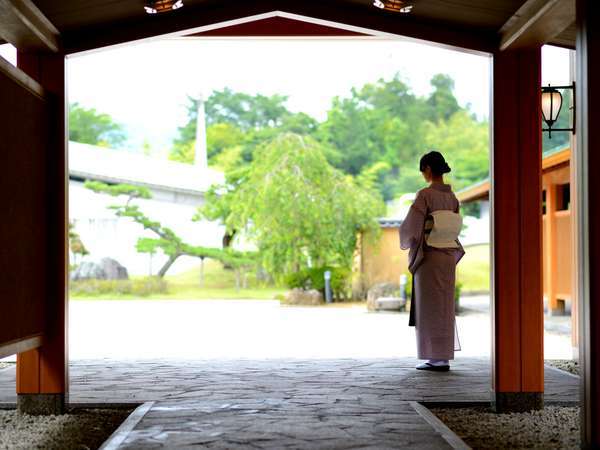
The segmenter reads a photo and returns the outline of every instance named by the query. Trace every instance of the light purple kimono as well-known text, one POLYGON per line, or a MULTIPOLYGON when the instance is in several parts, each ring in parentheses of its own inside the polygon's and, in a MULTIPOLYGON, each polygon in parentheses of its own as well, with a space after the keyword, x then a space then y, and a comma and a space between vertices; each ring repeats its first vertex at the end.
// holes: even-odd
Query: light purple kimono
POLYGON ((464 254, 463 248, 441 249, 430 247, 425 243, 424 230, 426 218, 433 212, 441 210, 459 211, 459 203, 449 185, 433 182, 431 186, 418 192, 416 198, 400 228, 401 249, 409 249, 409 269, 413 276, 413 291, 411 313, 416 328, 418 359, 453 360, 457 341, 455 321, 455 277, 456 265, 464 254))

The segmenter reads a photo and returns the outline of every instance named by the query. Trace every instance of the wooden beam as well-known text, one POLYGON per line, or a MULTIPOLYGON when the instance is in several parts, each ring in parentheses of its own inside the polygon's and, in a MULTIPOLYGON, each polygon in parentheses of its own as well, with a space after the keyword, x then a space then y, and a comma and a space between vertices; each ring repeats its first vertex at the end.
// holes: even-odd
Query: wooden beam
POLYGON ((44 90, 42 86, 36 81, 21 70, 15 67, 7 61, 4 58, 0 57, 0 72, 6 75, 26 89, 33 94, 41 98, 45 97, 44 96, 44 90))
MULTIPOLYGON (((30 164, 44 166, 46 183, 40 195, 44 201, 45 232, 47 239, 44 261, 46 269, 44 315, 44 344, 40 348, 19 354, 17 360, 17 390, 19 411, 31 413, 55 414, 64 412, 66 395, 68 391, 68 344, 67 340, 68 310, 67 278, 68 274, 68 216, 67 205, 68 185, 66 119, 65 57, 61 54, 43 53, 18 53, 18 67, 42 85, 47 95, 47 114, 45 118, 46 140, 46 147, 40 149, 39 155, 31 160, 30 164)), ((22 282, 37 283, 37 279, 26 279, 22 282)))
POLYGON ((43 338, 41 334, 38 334, 10 342, 0 345, 0 358, 2 358, 35 349, 41 346, 43 342, 43 338))
POLYGON ((562 165, 568 165, 571 157, 571 148, 565 148, 565 149, 547 156, 547 157, 543 158, 542 167, 543 171, 546 171, 562 165))
POLYGON ((534 48, 548 43, 575 22, 575 0, 528 0, 505 24, 500 31, 501 37, 500 50, 524 48, 534 48))
POLYGON ((462 203, 468 203, 480 200, 486 200, 489 198, 490 182, 489 180, 484 180, 484 181, 468 187, 461 191, 456 194, 458 200, 462 203))
POLYGON ((312 2, 296 2, 292 4, 284 4, 270 0, 262 0, 250 2, 246 0, 232 0, 226 3, 216 2, 210 6, 189 6, 165 15, 157 16, 145 16, 135 20, 122 23, 115 23, 108 26, 88 27, 63 33, 65 53, 71 54, 158 37, 181 36, 189 35, 276 17, 303 21, 326 27, 331 27, 361 34, 395 37, 405 37, 434 43, 450 48, 489 54, 497 48, 497 34, 489 31, 469 30, 450 24, 426 21, 414 17, 388 14, 370 6, 345 4, 341 6, 337 3, 328 1, 312 2))
POLYGON ((42 50, 56 52, 60 49, 59 37, 60 33, 31 0, 0 0, 0 37, 13 45, 22 51, 29 51, 42 50))
POLYGON ((600 366, 600 262, 597 257, 600 251, 600 236, 597 232, 600 228, 600 185, 595 176, 600 163, 600 135, 596 129, 600 116, 600 111, 597 106, 600 99, 600 92, 597 87, 597 81, 600 77, 600 2, 596 0, 577 0, 577 47, 576 52, 577 142, 574 154, 577 208, 577 265, 580 330, 579 351, 582 379, 580 400, 582 404, 581 426, 582 432, 581 448, 600 448, 600 366))
POLYGON ((543 344, 542 227, 541 194, 542 183, 540 87, 541 79, 541 49, 495 52, 493 60, 493 135, 491 189, 493 225, 492 230, 492 249, 493 381, 493 401, 498 411, 532 410, 542 408, 544 387, 543 344))

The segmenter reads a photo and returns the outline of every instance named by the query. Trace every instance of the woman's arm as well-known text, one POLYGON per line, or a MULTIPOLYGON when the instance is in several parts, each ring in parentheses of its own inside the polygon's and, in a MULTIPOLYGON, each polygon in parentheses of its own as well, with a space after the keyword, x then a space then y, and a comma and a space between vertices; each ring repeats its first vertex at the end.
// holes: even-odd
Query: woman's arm
POLYGON ((409 249, 420 243, 427 213, 427 206, 423 193, 419 192, 400 228, 400 245, 402 249, 409 249))

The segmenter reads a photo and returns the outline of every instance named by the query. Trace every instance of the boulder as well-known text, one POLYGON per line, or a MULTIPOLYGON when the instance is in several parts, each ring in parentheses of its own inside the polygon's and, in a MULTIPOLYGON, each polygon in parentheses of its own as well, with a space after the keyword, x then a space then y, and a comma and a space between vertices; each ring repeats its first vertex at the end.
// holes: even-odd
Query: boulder
POLYGON ((367 297, 367 309, 370 311, 377 311, 377 299, 384 297, 397 297, 399 292, 399 286, 393 283, 380 283, 374 285, 368 290, 367 297))
POLYGON ((128 273, 127 269, 115 260, 111 258, 104 258, 98 262, 96 261, 82 261, 75 270, 71 272, 70 277, 72 281, 93 279, 102 280, 121 280, 128 279, 128 273))
POLYGON ((295 288, 288 292, 285 297, 285 303, 290 305, 313 306, 324 304, 323 296, 321 292, 317 290, 304 290, 299 288, 295 288))
POLYGON ((71 280, 75 281, 79 280, 98 279, 106 279, 106 274, 104 270, 100 264, 96 262, 92 261, 82 261, 75 270, 71 272, 70 276, 71 280))
POLYGON ((105 279, 112 280, 125 280, 129 278, 127 269, 117 261, 111 258, 104 258, 100 260, 100 265, 106 274, 105 279))
POLYGON ((379 297, 375 303, 376 311, 401 311, 405 309, 406 303, 406 299, 398 297, 379 297))

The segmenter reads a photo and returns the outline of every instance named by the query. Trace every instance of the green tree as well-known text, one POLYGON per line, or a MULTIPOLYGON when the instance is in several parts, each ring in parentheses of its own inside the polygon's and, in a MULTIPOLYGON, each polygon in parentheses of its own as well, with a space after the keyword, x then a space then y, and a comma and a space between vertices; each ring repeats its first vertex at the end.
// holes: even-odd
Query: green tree
POLYGON ((420 156, 432 148, 437 148, 450 155, 457 155, 453 158, 460 183, 488 173, 488 146, 487 123, 479 121, 464 108, 460 107, 453 93, 454 83, 450 76, 438 74, 431 79, 433 91, 428 97, 420 97, 413 94, 407 84, 397 75, 390 80, 380 80, 352 90, 349 98, 335 98, 326 121, 320 125, 318 138, 332 150, 328 153, 328 160, 336 167, 347 173, 357 175, 381 162, 387 163, 387 169, 378 171, 377 188, 387 201, 403 193, 416 191, 423 186, 423 180, 418 170, 420 156))
POLYGON ((248 252, 240 252, 230 248, 226 249, 211 248, 191 245, 182 240, 173 230, 150 218, 143 213, 138 206, 131 202, 136 199, 148 199, 152 197, 149 189, 125 184, 111 185, 96 181, 85 181, 85 187, 97 193, 107 194, 111 196, 124 198, 124 203, 108 206, 119 217, 129 218, 154 234, 155 238, 140 237, 136 245, 137 252, 155 254, 157 250, 161 250, 168 258, 159 271, 158 276, 162 278, 178 258, 185 255, 202 259, 207 258, 215 259, 236 270, 236 275, 239 283, 241 272, 255 266, 255 255, 248 252))
POLYGON ((82 241, 80 236, 75 229, 75 224, 70 220, 68 228, 69 248, 72 254, 73 254, 74 264, 77 264, 77 256, 84 256, 89 255, 89 252, 82 241))
POLYGON ((427 102, 431 109, 431 117, 437 122, 450 119, 450 117, 461 109, 454 95, 454 81, 449 75, 441 74, 437 74, 431 79, 431 84, 434 88, 434 90, 428 99, 427 102))
MULTIPOLYGON (((272 139, 280 132, 291 132, 304 135, 315 133, 319 125, 316 120, 304 113, 292 113, 285 106, 287 97, 280 95, 266 96, 258 94, 254 95, 232 91, 229 87, 221 91, 214 91, 205 102, 207 129, 207 149, 210 162, 222 165, 220 155, 226 153, 226 165, 230 165, 233 152, 237 155, 241 162, 251 162, 254 149, 272 139)), ((178 129, 178 136, 175 140, 170 156, 171 159, 189 163, 193 162, 197 123, 197 100, 188 96, 187 110, 188 114, 188 122, 178 129)))
POLYGON ((458 111, 449 120, 435 124, 429 122, 427 126, 426 141, 428 148, 435 149, 443 153, 452 168, 450 176, 456 190, 462 188, 486 178, 489 174, 489 125, 485 122, 477 122, 465 111, 458 111))
POLYGON ((84 108, 78 103, 73 103, 69 105, 69 138, 71 141, 106 147, 118 148, 126 141, 127 137, 122 125, 117 123, 107 114, 98 112, 93 108, 84 108))
MULTIPOLYGON (((244 135, 240 129, 229 123, 218 123, 207 127, 207 148, 208 158, 212 159, 221 153, 227 150, 237 146, 243 141, 244 135)), ((192 140, 183 142, 181 141, 175 144, 170 154, 170 159, 181 162, 193 164, 195 157, 195 136, 196 125, 193 126, 194 136, 192 140)))
POLYGON ((357 233, 368 229, 377 234, 378 226, 376 218, 385 211, 380 195, 370 186, 366 176, 362 179, 362 183, 334 168, 328 163, 321 145, 312 138, 285 132, 258 150, 252 163, 243 171, 238 173, 237 184, 229 187, 229 194, 223 197, 227 207, 219 212, 224 215, 228 230, 245 230, 259 248, 259 256, 263 267, 276 276, 282 276, 312 266, 319 267, 327 265, 349 267, 356 244, 357 233))

